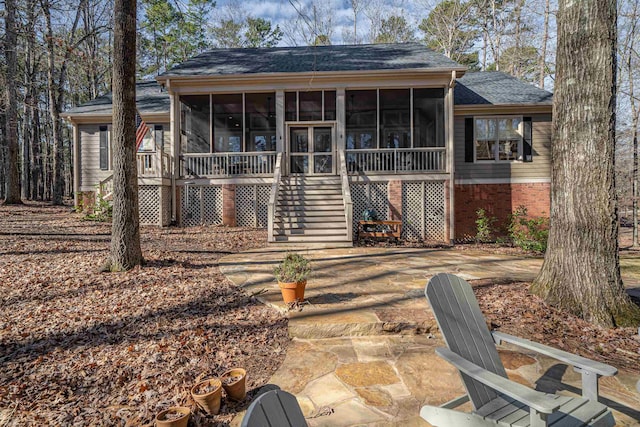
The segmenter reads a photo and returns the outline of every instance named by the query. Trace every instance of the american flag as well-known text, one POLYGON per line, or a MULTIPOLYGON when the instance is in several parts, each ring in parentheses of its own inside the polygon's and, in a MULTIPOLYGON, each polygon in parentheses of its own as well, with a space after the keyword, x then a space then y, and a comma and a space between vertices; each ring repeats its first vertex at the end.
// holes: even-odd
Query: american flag
POLYGON ((136 151, 138 151, 143 140, 149 129, 137 110, 136 108, 135 122, 136 120, 136 151))

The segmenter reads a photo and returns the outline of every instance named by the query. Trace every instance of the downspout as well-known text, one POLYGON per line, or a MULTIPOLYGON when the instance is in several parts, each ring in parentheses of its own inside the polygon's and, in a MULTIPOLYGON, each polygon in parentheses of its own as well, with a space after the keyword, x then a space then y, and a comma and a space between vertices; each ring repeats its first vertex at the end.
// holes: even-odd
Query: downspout
POLYGON ((455 184, 454 180, 455 172, 454 132, 454 111, 455 107, 454 92, 454 88, 456 80, 456 70, 452 71, 448 91, 449 105, 448 130, 449 128, 447 146, 448 156, 449 186, 449 239, 452 244, 455 239, 455 188, 455 184))

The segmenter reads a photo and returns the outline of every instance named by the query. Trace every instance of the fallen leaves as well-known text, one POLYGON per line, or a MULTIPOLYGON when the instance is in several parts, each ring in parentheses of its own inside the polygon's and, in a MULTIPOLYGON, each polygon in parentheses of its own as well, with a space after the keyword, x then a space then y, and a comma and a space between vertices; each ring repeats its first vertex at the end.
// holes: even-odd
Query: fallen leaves
MULTIPOLYGON (((529 283, 501 283, 491 285, 473 286, 481 309, 488 322, 498 326, 501 331, 535 341, 595 360, 600 361, 631 372, 640 372, 640 341, 637 328, 608 329, 599 327, 547 305, 542 299, 529 293, 529 283)), ((479 285, 476 281, 471 284, 479 285)))
MULTIPOLYGON (((67 209, 37 204, 28 204, 22 207, 0 207, 0 406, 3 417, 10 414, 7 425, 151 425, 156 413, 171 406, 194 406, 188 391, 198 378, 220 375, 230 367, 241 366, 247 370, 247 386, 250 391, 266 383, 281 362, 288 344, 286 319, 280 314, 264 306, 225 279, 218 269, 218 259, 228 254, 264 245, 266 232, 249 229, 216 227, 172 228, 143 228, 142 245, 146 264, 125 273, 99 273, 98 269, 108 255, 110 229, 108 224, 85 222, 67 209)), ((220 425, 228 422, 244 404, 223 404, 220 415, 209 418, 198 412, 192 417, 196 425, 220 425)))

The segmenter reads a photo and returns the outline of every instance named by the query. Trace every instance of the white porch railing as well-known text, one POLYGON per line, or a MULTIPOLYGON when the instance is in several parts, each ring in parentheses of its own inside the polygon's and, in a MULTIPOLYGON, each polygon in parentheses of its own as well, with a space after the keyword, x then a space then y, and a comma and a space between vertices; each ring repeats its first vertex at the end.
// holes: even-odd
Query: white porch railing
POLYGON ((393 174, 418 173, 431 172, 446 172, 446 147, 435 147, 433 148, 379 149, 366 149, 368 150, 357 149, 347 150, 346 158, 347 164, 348 174, 370 173, 393 174))
POLYGON ((158 151, 156 152, 141 152, 137 153, 137 159, 138 175, 141 177, 162 177, 167 178, 171 176, 171 158, 168 153, 158 151))
POLYGON ((347 238, 351 240, 353 239, 353 207, 350 189, 347 166, 346 165, 346 158, 344 150, 339 150, 338 154, 339 156, 339 169, 341 178, 343 202, 344 202, 345 216, 347 228, 347 238))
POLYGON ((276 161, 276 152, 231 152, 227 153, 194 153, 184 154, 180 156, 180 176, 191 178, 206 178, 226 176, 246 175, 259 176, 269 176, 273 175, 276 161))
POLYGON ((271 188, 268 206, 268 242, 275 242, 274 233, 274 219, 276 204, 278 198, 278 194, 281 176, 281 169, 282 153, 278 153, 275 164, 273 179, 271 186, 271 188))

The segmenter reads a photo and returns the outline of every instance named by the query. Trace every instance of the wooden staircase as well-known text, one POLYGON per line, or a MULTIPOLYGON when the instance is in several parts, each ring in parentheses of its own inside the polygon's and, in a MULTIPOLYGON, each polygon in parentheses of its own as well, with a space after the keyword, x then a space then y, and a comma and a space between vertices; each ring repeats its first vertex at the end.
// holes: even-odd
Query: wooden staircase
POLYGON ((273 230, 274 243, 308 243, 347 246, 352 246, 352 238, 349 234, 345 213, 345 208, 340 177, 299 177, 283 177, 280 182, 274 215, 273 230))

